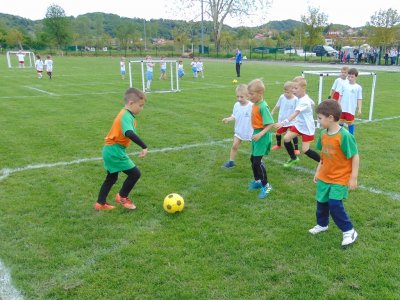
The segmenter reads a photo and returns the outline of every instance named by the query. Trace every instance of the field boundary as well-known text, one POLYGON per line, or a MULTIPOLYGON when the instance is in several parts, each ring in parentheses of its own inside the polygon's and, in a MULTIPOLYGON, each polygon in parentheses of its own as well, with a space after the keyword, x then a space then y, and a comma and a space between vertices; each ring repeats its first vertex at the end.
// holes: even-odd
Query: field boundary
POLYGON ((10 274, 2 261, 0 259, 0 299, 7 300, 7 299, 18 300, 23 299, 22 294, 13 286, 11 282, 11 278, 10 274))

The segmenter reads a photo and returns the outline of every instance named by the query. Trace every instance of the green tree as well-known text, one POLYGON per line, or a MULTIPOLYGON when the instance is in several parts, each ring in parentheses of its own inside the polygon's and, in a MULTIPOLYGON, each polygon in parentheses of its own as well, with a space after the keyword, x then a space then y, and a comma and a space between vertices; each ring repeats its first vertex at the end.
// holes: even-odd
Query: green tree
POLYGON ((44 30, 50 38, 53 43, 59 48, 66 45, 71 39, 70 20, 66 17, 64 9, 57 5, 53 4, 48 7, 43 24, 44 30))
POLYGON ((397 10, 390 8, 386 10, 380 10, 374 13, 369 23, 367 23, 370 32, 369 39, 370 43, 374 45, 389 45, 393 44, 397 41, 397 37, 399 33, 399 27, 395 25, 400 24, 400 17, 397 10))
POLYGON ((324 44, 324 37, 322 33, 324 28, 327 24, 328 16, 317 8, 309 6, 306 14, 301 16, 301 21, 304 23, 305 41, 304 43, 306 47, 310 48, 313 46, 320 44, 324 44))
POLYGON ((23 49, 22 45, 23 39, 23 34, 18 30, 14 28, 7 33, 6 40, 7 44, 20 47, 19 48, 19 49, 23 49))

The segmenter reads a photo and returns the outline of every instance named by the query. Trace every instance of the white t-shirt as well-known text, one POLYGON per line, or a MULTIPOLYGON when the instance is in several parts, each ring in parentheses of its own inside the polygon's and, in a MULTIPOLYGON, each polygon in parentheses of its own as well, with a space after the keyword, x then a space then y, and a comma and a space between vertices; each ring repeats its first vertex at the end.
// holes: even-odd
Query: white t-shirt
POLYGON ((153 70, 154 64, 152 63, 148 63, 146 64, 147 70, 147 72, 153 72, 153 70))
POLYGON ((362 100, 362 87, 358 84, 357 83, 353 84, 348 83, 344 85, 343 86, 341 91, 340 92, 341 96, 340 105, 341 103, 342 112, 346 112, 355 115, 358 100, 362 100))
POLYGON ((35 61, 36 70, 39 71, 43 71, 43 64, 42 60, 38 59, 35 61))
POLYGON ((120 61, 120 71, 125 71, 126 70, 126 66, 124 61, 120 61))
POLYGON ((167 66, 166 62, 162 62, 160 63, 160 67, 162 70, 166 70, 167 66))
MULTIPOLYGON (((294 112, 297 105, 298 99, 295 95, 292 99, 288 99, 283 93, 279 98, 277 104, 275 105, 279 107, 278 123, 279 122, 281 122, 286 119, 294 112)), ((286 127, 288 127, 294 125, 294 120, 292 120, 286 127)))
POLYGON ((251 141, 251 138, 253 134, 253 130, 251 122, 251 118, 252 108, 253 103, 249 101, 246 105, 242 105, 238 102, 236 102, 233 108, 233 112, 232 115, 235 119, 235 126, 234 133, 235 131, 235 136, 242 140, 251 141))
POLYGON ((299 114, 295 119, 294 125, 300 133, 307 135, 314 135, 315 131, 315 125, 313 113, 315 103, 307 94, 301 98, 298 99, 296 108, 294 109, 301 112, 299 114))
POLYGON ((197 62, 196 67, 197 67, 197 71, 201 72, 202 70, 203 72, 203 62, 197 62))
POLYGON ((348 83, 348 79, 346 78, 347 79, 343 79, 340 77, 335 80, 333 85, 331 89, 332 90, 336 92, 337 92, 341 93, 339 92, 341 91, 344 84, 348 83))
POLYGON ((44 64, 46 67, 46 71, 48 72, 52 72, 53 68, 53 61, 50 59, 46 59, 44 63, 44 64))
POLYGON ((25 54, 21 53, 17 53, 16 55, 17 55, 19 63, 20 62, 24 62, 24 60, 25 54))

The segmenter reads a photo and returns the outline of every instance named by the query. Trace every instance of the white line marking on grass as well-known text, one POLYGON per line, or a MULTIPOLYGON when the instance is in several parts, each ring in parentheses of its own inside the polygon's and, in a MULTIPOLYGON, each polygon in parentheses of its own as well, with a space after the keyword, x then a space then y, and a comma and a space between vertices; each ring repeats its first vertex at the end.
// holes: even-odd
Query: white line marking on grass
MULTIPOLYGON (((45 163, 37 164, 33 164, 22 167, 12 169, 10 168, 4 168, 0 170, 0 181, 5 179, 14 173, 43 168, 49 168, 61 166, 65 166, 87 162, 102 160, 102 157, 96 157, 92 158, 84 158, 71 161, 67 162, 45 163)), ((220 141, 212 141, 204 143, 188 144, 180 146, 149 150, 149 153, 159 153, 171 151, 176 151, 188 149, 205 146, 216 145, 222 144, 228 141, 232 141, 232 139, 225 139, 220 141)), ((132 152, 127 155, 136 155, 140 152, 132 152)))
POLYGON ((25 86, 26 88, 37 91, 53 96, 56 96, 56 94, 43 90, 33 87, 29 86, 25 86))
POLYGON ((361 120, 356 124, 362 124, 373 123, 377 122, 388 121, 398 119, 400 118, 400 116, 393 116, 391 117, 387 117, 378 119, 374 119, 370 121, 368 120, 361 120))
POLYGON ((13 286, 11 282, 11 277, 7 269, 2 262, 1 260, 0 262, 0 299, 6 300, 8 299, 12 300, 16 300, 23 299, 23 298, 20 292, 15 288, 13 286))

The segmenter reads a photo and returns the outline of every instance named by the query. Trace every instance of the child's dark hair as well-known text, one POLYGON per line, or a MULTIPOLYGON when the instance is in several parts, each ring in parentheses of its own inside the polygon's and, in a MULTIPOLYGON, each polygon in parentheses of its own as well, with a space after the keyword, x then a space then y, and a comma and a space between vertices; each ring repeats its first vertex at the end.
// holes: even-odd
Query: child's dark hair
POLYGON ((355 75, 356 78, 358 75, 358 70, 355 68, 351 68, 350 70, 349 68, 348 75, 355 75))
POLYGON ((316 109, 316 113, 324 115, 326 117, 333 116, 335 122, 339 121, 342 111, 340 104, 336 101, 327 99, 329 100, 322 101, 318 106, 316 109))
POLYGON ((130 101, 136 102, 142 100, 142 99, 146 100, 146 98, 145 94, 141 90, 134 88, 130 88, 128 89, 127 89, 124 96, 125 102, 126 103, 128 103, 130 101))

